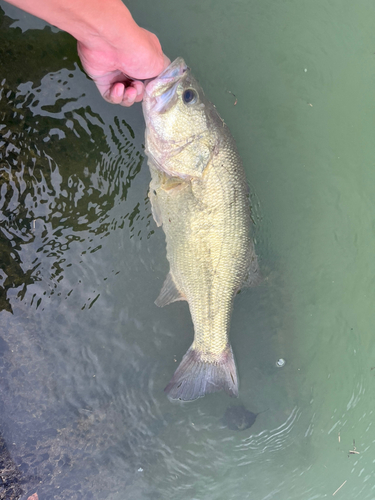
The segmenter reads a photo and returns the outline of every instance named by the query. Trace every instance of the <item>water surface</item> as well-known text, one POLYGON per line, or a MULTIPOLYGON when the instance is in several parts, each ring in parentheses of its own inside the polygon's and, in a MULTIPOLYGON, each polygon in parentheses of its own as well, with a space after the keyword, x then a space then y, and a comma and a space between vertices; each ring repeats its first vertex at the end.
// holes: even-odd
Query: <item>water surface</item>
POLYGON ((251 188, 256 245, 265 280, 259 287, 245 290, 236 298, 230 334, 240 376, 240 403, 258 415, 254 426, 239 433, 224 427, 222 417, 233 401, 224 394, 214 394, 190 404, 171 404, 162 391, 192 340, 192 324, 186 303, 177 303, 160 310, 154 304, 168 270, 163 232, 154 225, 147 196, 149 174, 143 151, 144 125, 140 105, 127 109, 105 103, 80 68, 73 38, 1 2, 0 21, 0 306, 1 434, 13 465, 14 498, 23 498, 37 490, 40 499, 133 499, 214 500, 317 499, 329 497, 342 485, 335 498, 374 499, 373 389, 375 381, 374 314, 374 125, 375 37, 373 29, 374 6, 371 2, 317 1, 153 2, 149 0, 127 3, 138 23, 158 34, 169 57, 183 56, 235 135, 251 188), (287 360, 283 369, 275 366, 279 357, 287 360))

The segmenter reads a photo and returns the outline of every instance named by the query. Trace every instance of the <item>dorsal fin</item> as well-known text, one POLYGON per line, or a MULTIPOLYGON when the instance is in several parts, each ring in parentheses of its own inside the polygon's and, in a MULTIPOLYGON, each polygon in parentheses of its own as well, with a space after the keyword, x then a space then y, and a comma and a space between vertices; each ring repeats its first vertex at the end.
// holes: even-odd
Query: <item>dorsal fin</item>
POLYGON ((169 272, 166 278, 160 293, 158 297, 154 303, 159 307, 163 307, 173 302, 182 300, 186 300, 186 298, 177 288, 172 276, 170 272, 169 272))

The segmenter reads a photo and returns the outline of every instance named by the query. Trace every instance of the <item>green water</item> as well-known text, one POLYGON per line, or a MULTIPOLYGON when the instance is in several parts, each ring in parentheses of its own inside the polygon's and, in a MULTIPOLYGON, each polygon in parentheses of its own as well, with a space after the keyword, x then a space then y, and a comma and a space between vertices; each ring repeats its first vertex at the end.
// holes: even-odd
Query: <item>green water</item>
POLYGON ((143 151, 144 125, 140 106, 125 109, 105 103, 79 67, 74 40, 0 1, 0 23, 0 372, 0 432, 17 469, 18 487, 26 496, 38 490, 40 500, 55 498, 64 499, 283 500, 328 498, 343 484, 335 499, 375 499, 373 400, 375 380, 375 348, 373 344, 375 259, 374 164, 375 7, 373 1, 233 1, 141 1, 127 3, 138 23, 157 33, 169 58, 183 56, 236 137, 251 188, 256 245, 265 280, 258 288, 244 290, 236 299, 230 336, 240 376, 240 402, 259 416, 251 428, 241 432, 231 431, 221 423, 225 409, 234 402, 224 394, 215 394, 189 404, 171 404, 162 391, 192 340, 192 325, 187 306, 180 302, 159 310, 154 304, 168 269, 163 233, 153 223, 147 196, 149 174, 143 151), (275 366, 279 357, 287 360, 283 369, 275 366))

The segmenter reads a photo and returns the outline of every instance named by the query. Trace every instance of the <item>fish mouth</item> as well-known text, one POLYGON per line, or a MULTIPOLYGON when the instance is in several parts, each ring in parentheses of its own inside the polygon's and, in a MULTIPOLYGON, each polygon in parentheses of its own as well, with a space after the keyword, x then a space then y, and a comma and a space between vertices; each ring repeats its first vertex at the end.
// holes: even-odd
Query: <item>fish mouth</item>
POLYGON ((189 69, 183 59, 179 57, 170 64, 160 75, 155 78, 145 82, 145 92, 144 101, 149 101, 149 108, 156 112, 162 112, 167 109, 175 94, 176 89, 181 79, 188 70, 189 69))

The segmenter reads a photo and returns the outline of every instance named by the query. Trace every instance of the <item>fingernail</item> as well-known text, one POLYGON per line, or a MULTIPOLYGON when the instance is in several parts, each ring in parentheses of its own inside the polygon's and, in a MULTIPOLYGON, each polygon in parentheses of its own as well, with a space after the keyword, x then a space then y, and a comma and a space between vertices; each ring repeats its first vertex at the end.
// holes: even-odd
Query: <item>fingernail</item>
POLYGON ((124 91, 124 87, 119 85, 116 85, 114 88, 114 93, 116 97, 122 97, 122 95, 124 91))

